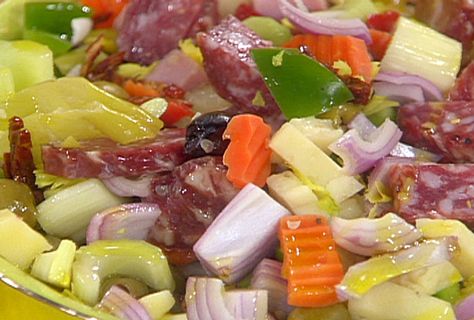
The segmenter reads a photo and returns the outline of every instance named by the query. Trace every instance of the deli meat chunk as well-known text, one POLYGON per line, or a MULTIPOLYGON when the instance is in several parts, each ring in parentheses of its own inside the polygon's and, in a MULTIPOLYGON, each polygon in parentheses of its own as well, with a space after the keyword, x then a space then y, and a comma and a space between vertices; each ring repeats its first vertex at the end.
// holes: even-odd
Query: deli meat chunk
POLYGON ((185 161, 184 149, 185 139, 185 129, 165 129, 153 140, 147 140, 128 145, 120 145, 108 139, 99 139, 82 142, 80 148, 63 148, 59 146, 51 145, 43 146, 42 151, 45 172, 55 175, 73 179, 78 178, 98 178, 105 179, 119 176, 133 178, 143 175, 170 171, 185 161))
POLYGON ((160 205, 162 213, 150 233, 149 241, 160 246, 164 249, 172 263, 181 264, 195 259, 192 249, 193 245, 200 237, 216 217, 238 192, 226 178, 227 168, 223 165, 221 157, 208 156, 189 161, 175 168, 173 172, 156 177, 152 183, 152 195, 144 200, 160 205))
POLYGON ((451 102, 442 102, 420 103, 408 104, 400 107, 398 115, 398 124, 403 133, 402 141, 413 146, 425 149, 439 155, 443 156, 442 162, 474 162, 474 101, 453 101, 451 102))
POLYGON ((456 101, 470 101, 474 100, 474 62, 471 62, 462 72, 456 81, 454 87, 450 90, 449 95, 449 100, 456 101))
POLYGON ((218 13, 216 0, 132 0, 123 14, 123 23, 120 27, 118 39, 118 43, 120 50, 126 52, 125 56, 126 60, 143 64, 150 64, 156 60, 162 58, 169 52, 177 47, 180 40, 185 38, 192 37, 199 31, 206 31, 218 21, 218 13))
POLYGON ((248 112, 260 115, 266 119, 268 123, 272 123, 274 118, 278 118, 281 113, 275 101, 266 86, 262 77, 257 69, 257 67, 251 56, 250 50, 254 48, 263 48, 272 46, 271 42, 262 39, 235 17, 229 16, 208 33, 204 33, 198 34, 197 41, 203 53, 205 70, 211 83, 215 88, 218 94, 225 99, 231 101, 236 106, 237 112, 248 112), (266 106, 261 106, 254 105, 254 101, 259 93, 264 100, 266 106))
POLYGON ((422 218, 445 219, 457 219, 463 222, 471 228, 474 228, 474 164, 445 164, 423 163, 414 163, 412 164, 400 164, 395 166, 392 170, 390 176, 390 187, 393 193, 394 205, 394 211, 408 221, 413 223, 417 219, 422 218))

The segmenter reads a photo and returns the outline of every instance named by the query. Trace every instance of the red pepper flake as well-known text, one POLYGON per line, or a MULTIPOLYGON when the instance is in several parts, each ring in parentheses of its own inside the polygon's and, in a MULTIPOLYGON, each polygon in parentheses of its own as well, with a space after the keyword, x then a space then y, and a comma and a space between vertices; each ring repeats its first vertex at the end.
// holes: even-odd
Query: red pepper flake
POLYGON ((35 183, 35 177, 34 173, 35 167, 31 150, 32 146, 31 135, 29 131, 24 128, 24 124, 22 119, 18 117, 12 117, 9 121, 9 130, 10 152, 4 154, 4 165, 3 169, 6 177, 26 184, 30 187, 36 199, 37 203, 44 199, 42 192, 37 187, 35 183))

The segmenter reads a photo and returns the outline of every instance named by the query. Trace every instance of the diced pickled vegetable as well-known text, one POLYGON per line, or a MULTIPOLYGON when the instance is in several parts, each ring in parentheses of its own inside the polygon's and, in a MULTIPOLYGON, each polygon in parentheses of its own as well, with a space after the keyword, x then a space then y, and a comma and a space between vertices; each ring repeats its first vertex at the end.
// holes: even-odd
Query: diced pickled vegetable
POLYGON ((14 94, 15 90, 15 85, 12 72, 11 72, 10 68, 6 67, 0 66, 0 104, 7 100, 10 96, 14 94))
POLYGON ((51 249, 52 247, 44 237, 36 231, 35 231, 8 209, 0 210, 0 255, 13 264, 24 270, 28 268, 36 257, 43 252, 51 249))
POLYGON ((397 27, 391 42, 381 63, 381 70, 385 71, 404 72, 417 75, 430 80, 441 90, 445 92, 451 88, 455 80, 460 69, 461 64, 462 48, 461 43, 417 22, 408 19, 400 16, 397 27))
POLYGON ((353 320, 392 320, 396 319, 411 320, 456 320, 451 304, 447 302, 424 294, 418 293, 412 290, 390 282, 388 282, 373 288, 359 299, 352 299, 349 301, 348 308, 353 320))
POLYGON ((261 17, 253 16, 243 21, 244 24, 251 29, 256 33, 262 38, 266 40, 270 40, 276 46, 280 46, 290 40, 292 35, 290 29, 286 26, 269 17, 261 17))
POLYGON ((148 313, 152 318, 152 320, 160 320, 165 314, 171 310, 175 303, 175 299, 169 290, 164 290, 159 292, 145 296, 139 299, 139 302, 144 306, 148 313))
MULTIPOLYGON (((162 126, 162 122, 137 106, 113 96, 101 90, 83 78, 64 78, 54 81, 46 82, 19 92, 10 98, 6 106, 7 117, 16 116, 23 117, 25 126, 31 133, 33 145, 33 152, 35 163, 38 168, 42 168, 40 146, 53 142, 60 142, 70 137, 78 141, 88 139, 107 137, 122 144, 126 144, 142 139, 155 137, 162 126)), ((4 145, 0 140, 0 146, 4 145)), ((1 154, 6 150, 0 150, 1 154)))
POLYGON ((288 320, 351 320, 350 315, 346 307, 342 304, 337 304, 332 306, 320 308, 297 308, 290 313, 288 320))
POLYGON ((8 179, 0 179, 0 209, 8 209, 22 219, 27 224, 33 228, 36 224, 36 215, 35 198, 29 187, 25 184, 8 179))
POLYGON ((416 222, 417 227, 423 234, 427 238, 435 238, 453 236, 458 239, 459 251, 453 258, 451 262, 461 273, 465 279, 467 279, 474 275, 474 233, 469 230, 463 223, 457 220, 445 220, 423 219, 418 219, 416 222))
POLYGON ((325 119, 320 119, 313 117, 309 117, 305 118, 295 118, 289 121, 294 126, 299 130, 309 139, 317 146, 323 150, 327 155, 332 153, 328 148, 329 145, 339 139, 343 135, 344 131, 340 128, 334 128, 333 121, 325 119))
POLYGON ((39 255, 35 260, 32 267, 31 274, 39 279, 55 286, 63 288, 69 288, 71 280, 72 266, 75 255, 76 249, 75 243, 69 240, 62 240, 57 250, 39 255))
POLYGON ((108 277, 115 276, 124 276, 138 279, 145 283, 149 286, 156 290, 174 290, 175 284, 167 261, 161 250, 157 247, 142 241, 120 240, 114 241, 97 241, 87 246, 81 247, 76 254, 76 259, 73 265, 73 281, 72 286, 74 294, 85 303, 93 305, 99 301, 99 295, 101 283, 108 277))
POLYGON ((408 288, 428 295, 432 295, 438 292, 462 281, 463 277, 453 264, 448 261, 429 267, 413 271, 409 273, 393 279, 394 282, 408 288))
POLYGON ((293 168, 306 177, 314 184, 321 186, 329 191, 332 198, 338 203, 347 199, 362 189, 364 187, 353 177, 345 176, 338 164, 335 162, 313 143, 302 133, 290 123, 286 123, 275 133, 270 143, 270 148, 279 156, 293 168))
POLYGON ((11 70, 15 84, 15 89, 18 91, 38 83, 54 78, 53 57, 51 50, 47 46, 31 41, 26 40, 12 41, 12 42, 0 40, 0 64, 7 67, 11 70))

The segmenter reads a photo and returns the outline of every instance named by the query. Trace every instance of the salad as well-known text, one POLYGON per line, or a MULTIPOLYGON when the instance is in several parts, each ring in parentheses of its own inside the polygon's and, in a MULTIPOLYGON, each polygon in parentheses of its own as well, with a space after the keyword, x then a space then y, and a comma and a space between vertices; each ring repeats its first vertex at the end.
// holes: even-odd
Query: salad
MULTIPOLYGON (((4 0, 0 2, 0 216, 0 280, 70 314, 89 319, 161 320, 285 320, 391 320, 474 319, 474 122, 473 3, 463 0, 416 1, 362 0, 80 0, 4 0)), ((16 308, 8 305, 10 319, 17 319, 16 308)))

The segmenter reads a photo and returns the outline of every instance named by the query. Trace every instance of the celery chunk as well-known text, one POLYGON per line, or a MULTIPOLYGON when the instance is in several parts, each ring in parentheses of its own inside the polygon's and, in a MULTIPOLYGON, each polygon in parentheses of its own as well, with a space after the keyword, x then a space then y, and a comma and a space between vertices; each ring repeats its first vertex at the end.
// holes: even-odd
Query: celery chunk
POLYGON ((12 72, 11 72, 10 68, 6 67, 0 66, 0 103, 1 103, 7 100, 15 91, 15 86, 12 72))
POLYGON ((87 304, 92 305, 96 304, 100 299, 99 294, 101 285, 104 279, 114 276, 124 276, 137 279, 145 283, 152 288, 156 290, 174 290, 175 284, 166 258, 158 247, 154 246, 143 241, 121 240, 116 240, 112 241, 97 241, 87 246, 81 247, 76 254, 76 259, 73 265, 73 271, 72 290, 75 295, 87 304))

